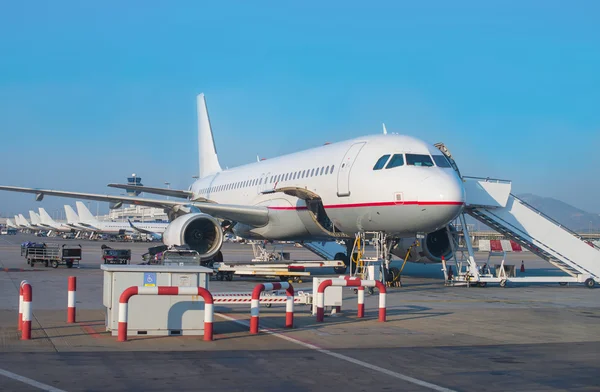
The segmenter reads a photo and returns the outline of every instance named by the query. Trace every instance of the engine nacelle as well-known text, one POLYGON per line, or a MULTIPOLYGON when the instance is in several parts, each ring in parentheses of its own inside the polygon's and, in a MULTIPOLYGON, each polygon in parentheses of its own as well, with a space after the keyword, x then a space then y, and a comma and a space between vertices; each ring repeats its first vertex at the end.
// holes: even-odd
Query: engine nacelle
MULTIPOLYGON (((424 238, 419 240, 419 245, 412 248, 407 261, 413 262, 428 263, 440 263, 443 256, 447 260, 452 257, 452 249, 446 227, 434 232, 427 234, 424 238)), ((415 243, 416 238, 404 238, 399 241, 396 247, 393 248, 391 253, 400 258, 405 259, 407 252, 411 245, 415 243)), ((454 240, 454 248, 458 247, 458 237, 454 228, 450 225, 451 236, 454 240)))
POLYGON ((201 213, 190 213, 181 216, 173 220, 167 227, 163 234, 163 243, 168 246, 180 246, 185 245, 199 253, 203 261, 211 259, 218 253, 221 248, 223 241, 223 231, 218 221, 213 217, 209 215, 201 213))

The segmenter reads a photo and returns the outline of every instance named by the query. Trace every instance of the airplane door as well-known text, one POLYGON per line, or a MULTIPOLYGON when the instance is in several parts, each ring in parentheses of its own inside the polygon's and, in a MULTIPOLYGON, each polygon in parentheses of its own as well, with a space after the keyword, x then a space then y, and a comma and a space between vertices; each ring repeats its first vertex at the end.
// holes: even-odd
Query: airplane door
POLYGON ((346 153, 339 166, 337 185, 337 193, 338 197, 346 197, 350 195, 349 182, 351 169, 358 154, 363 147, 367 142, 359 142, 361 143, 356 143, 351 146, 346 153))

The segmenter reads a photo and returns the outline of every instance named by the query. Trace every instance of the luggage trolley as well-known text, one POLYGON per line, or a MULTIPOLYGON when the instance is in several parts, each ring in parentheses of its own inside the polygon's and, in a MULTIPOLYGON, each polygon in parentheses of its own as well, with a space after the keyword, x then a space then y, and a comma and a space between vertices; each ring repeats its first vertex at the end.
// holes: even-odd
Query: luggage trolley
POLYGON ((66 265, 68 269, 71 268, 75 265, 79 266, 82 255, 82 249, 81 245, 74 246, 46 243, 41 244, 29 244, 25 246, 24 251, 22 246, 22 253, 25 257, 28 265, 34 267, 36 263, 44 263, 45 267, 52 266, 52 268, 56 268, 60 265, 66 265))

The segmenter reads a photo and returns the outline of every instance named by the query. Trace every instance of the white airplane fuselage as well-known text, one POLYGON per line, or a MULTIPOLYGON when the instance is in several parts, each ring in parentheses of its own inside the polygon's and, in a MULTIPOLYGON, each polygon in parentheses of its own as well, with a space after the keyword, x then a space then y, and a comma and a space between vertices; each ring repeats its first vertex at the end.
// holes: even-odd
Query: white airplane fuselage
POLYGON ((197 180, 190 188, 196 198, 205 198, 221 204, 235 204, 265 206, 269 209, 269 223, 263 227, 237 227, 237 234, 243 237, 283 240, 305 240, 327 238, 323 231, 310 215, 305 200, 279 192, 267 192, 282 188, 298 188, 312 192, 320 197, 327 215, 338 230, 351 235, 360 231, 381 231, 399 237, 405 237, 432 232, 445 226, 459 215, 464 205, 465 193, 461 180, 456 172, 448 165, 426 167, 407 164, 407 156, 403 155, 404 165, 374 171, 374 165, 383 155, 409 154, 442 156, 441 151, 414 137, 388 134, 368 136, 327 145, 222 171, 197 180))

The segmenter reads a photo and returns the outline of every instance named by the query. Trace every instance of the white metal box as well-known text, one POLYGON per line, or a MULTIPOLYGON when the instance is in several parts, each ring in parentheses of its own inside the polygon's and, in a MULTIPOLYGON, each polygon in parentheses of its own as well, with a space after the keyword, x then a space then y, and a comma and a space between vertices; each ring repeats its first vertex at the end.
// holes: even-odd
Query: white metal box
MULTIPOLYGON (((342 306, 342 294, 343 286, 330 286, 325 290, 324 299, 324 304, 325 308, 329 307, 333 307, 342 306)), ((316 297, 319 285, 325 280, 334 279, 339 279, 337 278, 323 278, 313 277, 313 300, 312 315, 316 314, 316 297)))
MULTIPOLYGON (((187 295, 176 296, 152 295, 135 295, 129 299, 128 314, 128 332, 129 336, 144 335, 202 335, 204 331, 204 301, 202 297, 187 295)), ((148 287, 161 286, 198 287, 208 289, 209 275, 213 270, 199 266, 130 265, 104 265, 100 266, 104 272, 103 303, 106 308, 106 329, 116 336, 118 331, 118 319, 119 297, 126 288, 133 286, 144 286, 148 287)))

